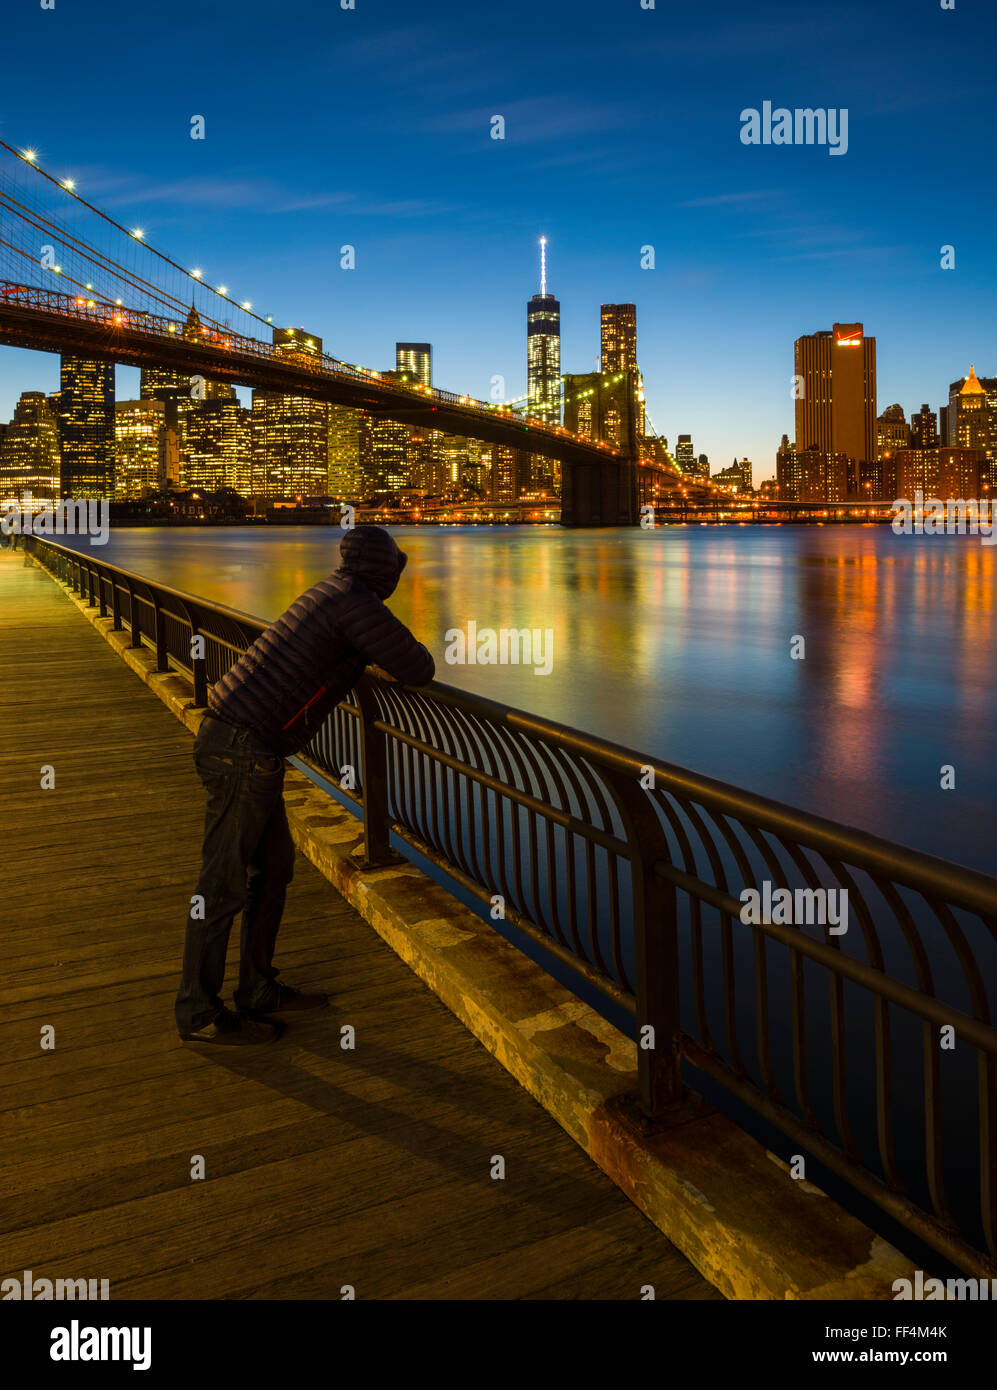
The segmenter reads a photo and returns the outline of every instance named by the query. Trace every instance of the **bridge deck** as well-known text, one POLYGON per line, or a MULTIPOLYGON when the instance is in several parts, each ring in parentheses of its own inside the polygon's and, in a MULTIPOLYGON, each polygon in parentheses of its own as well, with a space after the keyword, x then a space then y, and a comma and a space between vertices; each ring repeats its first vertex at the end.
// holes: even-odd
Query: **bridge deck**
POLYGON ((653 1284, 658 1298, 720 1298, 308 863, 299 859, 280 942, 285 979, 330 990, 334 1008, 296 1023, 274 1048, 207 1051, 180 1046, 171 1021, 186 905, 196 874, 203 800, 190 755, 191 738, 39 571, 0 551, 0 758, 6 971, 0 992, 0 1275, 109 1279, 111 1298, 339 1298, 342 1285, 354 1285, 357 1298, 638 1298, 642 1284, 653 1284), (344 1021, 357 1027, 357 1051, 341 1051, 338 1029, 344 1021), (506 1180, 489 1177, 492 1154, 506 1156, 506 1180), (191 1155, 204 1155, 206 1178, 190 1180, 191 1155), (40 790, 42 764, 55 767, 55 789, 40 790), (40 1049, 42 1026, 55 1028, 55 1049, 40 1049))

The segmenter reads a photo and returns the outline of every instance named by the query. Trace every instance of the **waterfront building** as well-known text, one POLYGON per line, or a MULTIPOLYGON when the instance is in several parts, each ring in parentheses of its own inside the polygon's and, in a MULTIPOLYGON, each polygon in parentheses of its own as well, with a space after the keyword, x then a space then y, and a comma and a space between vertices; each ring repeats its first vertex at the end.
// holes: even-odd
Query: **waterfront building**
POLYGON ((898 404, 892 404, 877 419, 876 459, 881 459, 885 453, 910 446, 910 431, 903 408, 898 404))
POLYGON ((849 479, 855 463, 842 453, 833 453, 790 446, 777 452, 777 480, 780 500, 808 502, 834 502, 847 500, 849 491, 849 479))
MULTIPOLYGON (((257 388, 252 393, 252 462, 250 492, 254 496, 268 498, 290 498, 326 496, 329 484, 329 405, 309 397, 287 395, 257 388)), ((322 340, 303 329, 273 329, 274 355, 310 364, 322 358, 322 340)))
POLYGON ((153 399, 118 401, 115 406, 115 500, 136 500, 160 490, 167 408, 164 401, 153 399))
POLYGON ((982 485, 988 480, 986 452, 979 448, 943 445, 933 449, 910 448, 898 450, 890 461, 890 471, 884 478, 884 497, 890 500, 903 498, 912 501, 919 489, 925 498, 934 497, 941 499, 977 499, 988 494, 982 485))
POLYGON ((58 418, 44 392, 22 392, 15 408, 11 422, 3 429, 3 436, 0 440, 0 503, 13 498, 21 499, 26 491, 41 499, 57 499, 65 495, 61 492, 60 441, 58 418))
POLYGON ((937 447, 939 442, 937 414, 930 409, 929 405, 925 402, 917 414, 911 417, 910 443, 911 447, 924 449, 937 447))
POLYGON ((328 407, 328 491, 331 496, 343 499, 357 498, 360 494, 360 413, 357 409, 330 403, 328 407))
POLYGON ((992 444, 987 392, 977 377, 972 364, 969 373, 957 395, 955 406, 955 444, 964 448, 979 449, 989 453, 992 444))
MULTIPOLYGON (((196 401, 186 417, 186 449, 181 474, 184 487, 215 492, 228 487, 243 496, 250 496, 253 481, 252 412, 242 407, 233 391, 231 396, 219 395, 196 401)), ((325 491, 324 481, 320 491, 325 491)))
POLYGON ((692 474, 697 471, 694 457, 692 440, 690 434, 678 434, 675 455, 675 461, 678 468, 683 474, 692 474))
POLYGON ((739 462, 735 457, 731 465, 711 476, 711 482, 720 489, 738 495, 749 495, 753 492, 752 467, 750 461, 745 458, 739 462))
POLYGON ((859 462, 869 463, 877 458, 876 409, 876 339, 865 336, 862 323, 835 323, 832 329, 797 338, 794 347, 794 359, 799 393, 795 403, 795 444, 797 450, 829 455, 841 454, 859 462))
POLYGON ((61 495, 68 498, 90 498, 111 497, 114 485, 114 428, 115 380, 113 363, 64 354, 61 358, 60 386, 58 415, 61 445, 61 495))
POLYGON ((638 437, 644 437, 647 426, 644 404, 644 387, 637 360, 636 306, 632 303, 602 304, 600 308, 600 369, 603 374, 612 375, 622 372, 632 372, 637 400, 636 420, 638 437))

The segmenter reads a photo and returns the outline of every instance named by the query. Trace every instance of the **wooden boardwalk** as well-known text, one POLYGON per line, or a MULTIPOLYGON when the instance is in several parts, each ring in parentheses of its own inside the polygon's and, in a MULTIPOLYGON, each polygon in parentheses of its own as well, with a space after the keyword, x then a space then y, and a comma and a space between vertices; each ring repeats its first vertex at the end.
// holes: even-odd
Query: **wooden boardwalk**
MULTIPOLYGON (((347 1284, 360 1299, 637 1299, 647 1283, 661 1300, 721 1297, 590 1161, 316 871, 299 856, 277 954, 284 980, 330 991, 331 1010, 293 1020, 278 1045, 262 1049, 197 1049, 179 1044, 172 1017, 186 910, 198 871, 203 794, 191 761, 191 737, 41 572, 0 551, 0 750, 4 973, 0 985, 0 1277, 108 1278, 111 1299, 338 1298, 347 1284), (347 1022, 357 1029, 356 1051, 341 1050, 338 1029, 347 1022), (494 1154, 505 1157, 505 1180, 489 1176, 494 1154), (54 767, 55 789, 41 789, 43 765, 54 767), (204 1159, 205 1179, 190 1178, 194 1155, 204 1159), (55 1049, 40 1046, 45 1026, 55 1029, 55 1049)), ((226 993, 232 988, 239 925, 235 925, 226 993)))

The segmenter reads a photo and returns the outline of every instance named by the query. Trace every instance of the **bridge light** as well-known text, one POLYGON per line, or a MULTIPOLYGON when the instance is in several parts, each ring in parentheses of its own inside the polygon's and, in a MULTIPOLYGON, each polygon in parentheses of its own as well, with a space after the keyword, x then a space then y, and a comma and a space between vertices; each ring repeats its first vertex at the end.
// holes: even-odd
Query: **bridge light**
POLYGON ((85 285, 85 289, 89 291, 93 289, 92 283, 88 283, 85 285))
POLYGON ((242 305, 243 309, 249 311, 252 307, 251 302, 245 301, 242 305))
POLYGON ((122 306, 123 302, 120 298, 115 300, 115 302, 117 306, 122 306))
POLYGON ((53 269, 54 273, 58 273, 57 274, 61 273, 61 267, 59 266, 54 266, 53 269))
POLYGON ((178 330, 175 323, 170 323, 168 326, 168 331, 174 333, 178 330))
POLYGON ((142 240, 144 235, 143 229, 134 229, 132 234, 135 239, 142 240))
POLYGON ((75 181, 71 179, 67 179, 63 183, 63 187, 67 190, 72 192, 75 188, 75 181))
POLYGON ((34 163, 37 157, 35 150, 26 150, 23 154, 24 159, 30 163, 34 163))
POLYGON ((266 317, 266 322, 271 324, 273 320, 271 315, 266 317))
POLYGON ((190 271, 191 276, 199 280, 202 276, 202 271, 199 269, 194 269, 190 271))
POLYGON ((227 294, 227 287, 223 285, 218 287, 218 293, 223 295, 227 294))

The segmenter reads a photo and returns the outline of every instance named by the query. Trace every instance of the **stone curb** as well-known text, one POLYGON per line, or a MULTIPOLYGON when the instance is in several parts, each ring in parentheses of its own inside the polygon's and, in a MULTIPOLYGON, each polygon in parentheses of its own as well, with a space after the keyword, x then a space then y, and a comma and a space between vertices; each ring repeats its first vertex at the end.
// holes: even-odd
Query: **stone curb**
MULTIPOLYGON (((358 863, 361 840, 357 819, 302 774, 289 767, 284 790, 289 822, 298 848, 608 1176, 727 1299, 892 1300, 895 1279, 914 1279, 914 1264, 812 1184, 790 1178, 787 1164, 693 1095, 662 1131, 645 1135, 630 1119, 622 1098, 636 1089, 636 1045, 411 864, 364 871, 358 863)), ((112 618, 102 618, 62 582, 54 579, 124 660, 193 733, 205 712, 194 708, 191 683, 179 673, 157 673, 152 652, 129 647, 129 634, 112 632, 112 618)))

